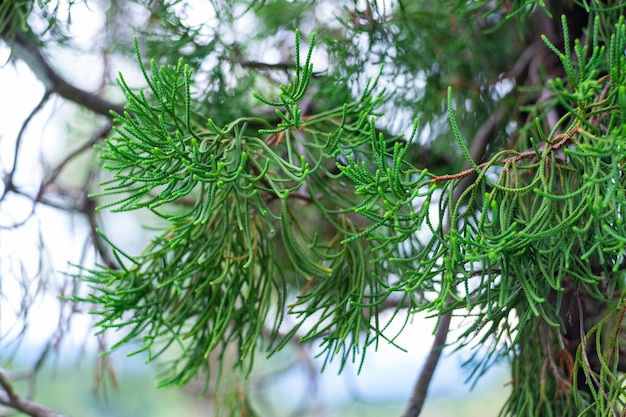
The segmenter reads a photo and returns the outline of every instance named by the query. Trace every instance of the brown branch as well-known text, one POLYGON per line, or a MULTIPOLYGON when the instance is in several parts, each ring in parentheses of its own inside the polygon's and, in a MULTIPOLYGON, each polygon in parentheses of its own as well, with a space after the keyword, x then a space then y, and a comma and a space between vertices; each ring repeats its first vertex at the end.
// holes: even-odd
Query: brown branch
POLYGON ((4 372, 0 370, 0 386, 5 392, 0 391, 0 404, 18 411, 32 417, 69 417, 66 415, 42 406, 18 395, 4 372))
POLYGON ((106 137, 113 127, 113 123, 109 122, 104 127, 99 130, 88 140, 67 155, 52 171, 48 178, 41 185, 40 193, 43 193, 44 189, 50 184, 53 183, 61 172, 69 162, 86 151, 93 148, 94 145, 100 140, 106 137))
MULTIPOLYGON (((557 135, 548 147, 547 152, 549 152, 561 149, 564 145, 570 141, 574 134, 580 131, 579 126, 575 126, 567 132, 557 135)), ((472 167, 454 174, 446 174, 433 177, 425 183, 428 184, 444 181, 448 181, 462 178, 477 174, 477 170, 472 167)), ((506 166, 506 165, 518 162, 524 159, 535 157, 538 156, 534 150, 528 150, 520 153, 516 153, 512 156, 504 159, 498 159, 495 164, 506 166)), ((494 164, 491 162, 485 162, 477 165, 478 169, 483 169, 494 164)), ((505 150, 502 154, 510 154, 516 152, 512 150, 505 150)), ((558 159, 562 161, 564 159, 558 156, 558 159)))
POLYGON ((219 58, 220 60, 229 62, 232 64, 238 65, 245 68, 260 69, 278 70, 287 71, 295 69, 295 63, 284 62, 274 63, 274 64, 257 61, 241 59, 235 59, 225 56, 220 56, 219 58))
POLYGON ((24 33, 18 31, 13 34, 13 38, 7 42, 17 57, 21 58, 44 84, 47 90, 51 91, 66 99, 101 115, 112 119, 111 110, 119 114, 124 114, 124 106, 112 103, 104 99, 97 95, 81 89, 71 84, 65 80, 53 69, 37 46, 32 42, 28 38, 24 33))
MULTIPOLYGON (((24 134, 28 126, 36 114, 38 114, 47 102, 50 96, 50 91, 46 91, 39 102, 24 121, 16 138, 12 167, 10 171, 4 174, 3 182, 4 186, 3 192, 0 196, 0 204, 10 192, 17 192, 18 190, 13 181, 17 170, 19 157, 24 134)), ((33 206, 30 213, 22 220, 6 226, 0 224, 0 229, 18 228, 27 222, 31 218, 34 213, 35 207, 33 206)))

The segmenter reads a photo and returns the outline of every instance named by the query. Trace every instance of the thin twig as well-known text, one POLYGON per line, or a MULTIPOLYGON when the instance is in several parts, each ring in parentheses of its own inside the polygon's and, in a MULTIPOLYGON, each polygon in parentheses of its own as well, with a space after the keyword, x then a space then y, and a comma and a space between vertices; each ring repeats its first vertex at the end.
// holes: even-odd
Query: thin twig
MULTIPOLYGON (((502 159, 498 159, 495 163, 491 163, 505 166, 529 158, 537 157, 535 150, 528 150, 518 153, 512 150, 507 150, 502 153, 507 154, 515 153, 510 157, 502 159)), ((574 134, 580 131, 579 126, 575 126, 567 132, 557 135, 553 141, 548 147, 547 153, 561 149, 572 138, 574 134)), ((468 176, 477 174, 476 168, 470 167, 454 174, 447 174, 434 176, 426 182, 427 184, 445 181, 449 181, 463 178, 468 176)), ((477 165, 478 169, 484 169, 489 165, 488 161, 477 165)), ((559 160, 563 161, 561 157, 559 160)))
POLYGON ((13 161, 11 170, 5 174, 3 181, 4 183, 4 188, 3 193, 0 197, 0 202, 5 199, 7 194, 15 189, 13 181, 17 169, 19 156, 25 131, 36 114, 38 114, 47 102, 51 94, 51 91, 46 91, 40 100, 27 117, 22 124, 17 136, 13 156, 13 161))
POLYGON ((40 193, 42 193, 46 186, 54 182, 58 176, 68 163, 76 157, 80 155, 87 150, 93 149, 93 146, 100 140, 107 136, 113 127, 113 123, 109 122, 104 127, 99 130, 88 140, 67 155, 52 171, 48 178, 42 183, 40 193))

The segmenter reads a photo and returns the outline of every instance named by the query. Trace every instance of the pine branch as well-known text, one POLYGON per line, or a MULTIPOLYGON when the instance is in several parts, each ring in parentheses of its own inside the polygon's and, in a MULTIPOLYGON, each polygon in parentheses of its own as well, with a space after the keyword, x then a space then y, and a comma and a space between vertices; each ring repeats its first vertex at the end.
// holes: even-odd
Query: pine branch
MULTIPOLYGON (((441 315, 430 352, 421 371, 406 409, 402 417, 415 417, 419 416, 426 400, 431 381, 441 356, 447 337, 453 312, 453 309, 441 315)), ((493 137, 496 127, 502 119, 504 112, 499 110, 483 123, 477 132, 472 142, 470 150, 470 154, 473 160, 477 163, 484 157, 487 148, 493 137)), ((468 168, 473 171, 464 177, 455 189, 453 193, 453 201, 452 206, 454 206, 464 192, 476 178, 476 173, 472 168, 468 168)), ((450 217, 449 215, 447 221, 444 227, 444 234, 448 234, 452 226, 450 217)), ((448 302, 453 302, 452 296, 448 296, 448 302)))

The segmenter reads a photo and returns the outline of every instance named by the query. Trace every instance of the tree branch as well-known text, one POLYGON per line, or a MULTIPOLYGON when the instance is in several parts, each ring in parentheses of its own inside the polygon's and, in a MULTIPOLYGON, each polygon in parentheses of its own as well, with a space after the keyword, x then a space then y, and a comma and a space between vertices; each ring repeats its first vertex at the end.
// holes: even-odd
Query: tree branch
POLYGON ((0 386, 5 392, 0 391, 0 404, 4 405, 32 417, 69 417, 66 415, 44 407, 18 395, 15 391, 4 372, 0 370, 0 386))
POLYGON ((12 49, 15 56, 21 58, 44 84, 47 90, 51 91, 66 99, 101 115, 112 118, 111 111, 121 114, 124 114, 124 106, 112 103, 104 99, 97 95, 81 89, 65 81, 51 66, 36 45, 32 43, 24 33, 18 31, 15 32, 11 41, 6 41, 12 49))
POLYGON ((43 194, 46 187, 54 182, 63 170, 72 160, 86 151, 92 149, 98 141, 106 137, 113 127, 113 122, 109 122, 102 128, 93 134, 91 138, 69 153, 65 157, 51 172, 47 178, 42 183, 40 188, 39 195, 43 194))
MULTIPOLYGON (((13 181, 17 169, 20 152, 25 131, 34 117, 34 116, 38 114, 47 102, 50 96, 50 91, 46 91, 40 101, 30 113, 24 121, 18 133, 15 144, 15 148, 13 154, 12 168, 9 172, 5 173, 3 180, 4 184, 4 189, 0 198, 0 203, 4 200, 9 192, 15 191, 16 187, 13 181)), ((30 217, 29 215, 26 219, 30 217)))

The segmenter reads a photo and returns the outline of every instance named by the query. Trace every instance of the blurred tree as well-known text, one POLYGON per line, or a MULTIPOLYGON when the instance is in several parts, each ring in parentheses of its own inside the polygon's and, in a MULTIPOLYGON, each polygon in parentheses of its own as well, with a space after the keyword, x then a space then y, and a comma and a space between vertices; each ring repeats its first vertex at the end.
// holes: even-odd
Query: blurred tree
MULTIPOLYGON (((16 179, 23 128, 16 139, 12 163, 3 162, 2 205, 18 194, 37 204, 82 213, 89 221, 98 264, 82 266, 62 300, 75 312, 93 308, 100 331, 124 329, 124 335, 111 349, 133 342, 161 365, 160 385, 185 385, 206 377, 206 391, 225 366, 249 374, 256 351, 274 353, 291 344, 320 341, 325 360, 362 361, 368 348, 380 342, 395 343, 381 317, 407 321, 413 312, 430 312, 438 317, 435 342, 403 416, 419 416, 443 346, 490 346, 468 362, 476 379, 503 357, 511 361, 511 393, 500 415, 619 415, 624 409, 622 330, 626 231, 623 224, 626 87, 626 32, 621 1, 532 0, 495 1, 283 1, 91 0, 90 7, 103 11, 104 27, 95 43, 106 65, 101 92, 93 95, 62 76, 50 62, 54 51, 75 48, 71 20, 73 2, 18 0, 0 2, 0 35, 11 50, 10 62, 23 59, 42 82, 46 92, 24 126, 53 94, 93 113, 97 132, 45 173, 36 191, 23 189, 16 179), (159 219, 161 230, 137 256, 116 245, 97 226, 96 205, 115 211, 144 210, 159 219), (57 181, 68 162, 96 145, 101 163, 89 170, 82 184, 70 189, 57 181), (126 105, 110 102, 109 68, 130 59, 138 61, 144 88, 117 77, 126 105), (465 316, 468 324, 459 340, 446 341, 452 315, 465 316), (89 282, 89 291, 80 290, 79 281, 89 282)), ((0 403, 30 415, 55 415, 17 394, 7 373, 1 372, 0 403)), ((246 390, 237 384, 225 409, 235 415, 254 415, 246 390)), ((1 227, 18 229, 26 220, 1 227)))

